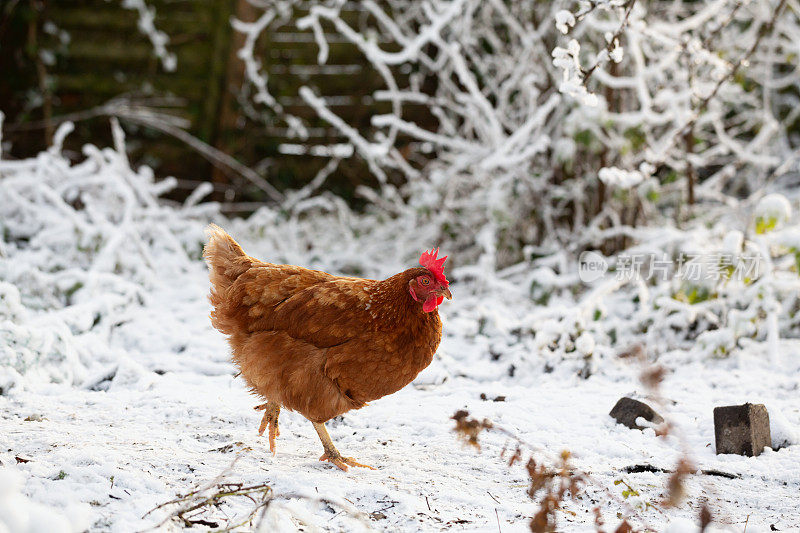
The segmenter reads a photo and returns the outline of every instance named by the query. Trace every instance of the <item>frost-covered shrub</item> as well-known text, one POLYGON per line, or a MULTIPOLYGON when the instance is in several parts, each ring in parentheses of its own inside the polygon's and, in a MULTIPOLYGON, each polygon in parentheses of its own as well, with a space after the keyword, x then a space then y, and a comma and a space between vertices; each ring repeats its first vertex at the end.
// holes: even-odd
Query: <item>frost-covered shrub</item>
POLYGON ((382 185, 380 194, 361 189, 386 216, 400 216, 411 211, 418 225, 434 225, 441 240, 470 262, 502 267, 545 254, 565 244, 574 252, 595 245, 614 252, 632 243, 625 233, 591 231, 592 242, 574 237, 584 229, 601 230, 664 222, 663 215, 682 220, 691 214, 684 204, 700 202, 725 203, 728 196, 740 197, 758 191, 765 181, 790 171, 797 163, 788 131, 794 120, 797 76, 794 44, 799 22, 783 0, 759 2, 698 2, 614 0, 567 2, 511 2, 472 0, 393 1, 357 4, 364 16, 349 18, 342 3, 303 5, 293 0, 251 3, 263 13, 254 23, 236 21, 233 27, 248 38, 241 53, 257 104, 269 107, 302 142, 306 125, 299 118, 287 115, 269 92, 269 81, 253 44, 274 25, 295 24, 298 30, 312 33, 318 45, 318 62, 327 62, 329 34, 355 45, 386 83, 373 97, 391 104, 391 113, 372 116, 373 132, 364 136, 337 116, 323 96, 304 86, 298 94, 347 139, 354 155, 363 158, 382 185), (416 121, 407 109, 425 107, 431 120, 416 121))
MULTIPOLYGON (((252 42, 273 23, 292 24, 315 35, 320 63, 328 61, 328 34, 354 44, 387 84, 373 98, 390 103, 391 112, 372 117, 373 132, 363 136, 334 113, 324 97, 304 86, 299 95, 348 139, 354 154, 363 158, 382 185, 379 193, 360 191, 374 202, 370 213, 417 227, 454 252, 457 278, 471 281, 475 293, 514 301, 522 299, 535 307, 527 317, 488 311, 476 319, 480 330, 507 338, 506 349, 585 358, 590 366, 622 345, 644 340, 656 350, 695 349, 709 356, 726 356, 749 339, 768 340, 772 353, 780 335, 796 335, 799 255, 790 200, 763 190, 795 172, 798 160, 790 130, 796 115, 798 73, 794 48, 799 21, 784 0, 760 2, 697 2, 614 0, 567 2, 508 2, 475 0, 363 3, 364 17, 347 18, 340 3, 310 6, 307 12, 290 0, 268 3, 256 24, 234 23, 252 42), (587 291, 574 275, 579 252, 590 248, 605 251, 613 268, 619 268, 618 251, 666 258, 672 266, 663 280, 610 280, 587 291), (748 257, 759 266, 744 277, 717 256, 748 257), (701 255, 699 278, 675 275, 684 256, 701 255), (406 111, 409 103, 426 108, 436 125, 433 129, 406 111)), ((269 95, 269 82, 251 45, 241 51, 258 98, 302 136, 302 120, 284 116, 269 95)))
MULTIPOLYGON (((92 388, 113 378, 119 381, 142 370, 137 358, 167 364, 158 357, 182 352, 193 339, 189 326, 209 330, 205 300, 208 291, 205 267, 201 260, 205 224, 214 221, 223 225, 246 244, 251 253, 279 263, 303 264, 336 272, 372 277, 394 275, 399 265, 415 263, 420 250, 430 246, 436 231, 399 232, 396 220, 389 224, 378 215, 354 216, 343 201, 328 194, 311 198, 303 191, 294 191, 281 209, 263 207, 247 220, 225 221, 215 203, 198 203, 210 189, 201 185, 183 204, 170 203, 160 197, 175 184, 171 178, 156 181, 149 167, 130 168, 121 128, 113 121, 114 148, 83 147, 83 161, 74 163, 61 152, 61 144, 72 128, 68 123, 59 128, 54 146, 32 158, 15 161, 0 159, 0 394, 27 381, 59 382, 92 388)), ((220 337, 215 359, 226 360, 226 350, 220 337)), ((209 357, 205 351, 195 357, 209 357)))
POLYGON ((115 150, 84 146, 85 161, 73 165, 61 152, 61 142, 71 130, 71 123, 59 128, 54 146, 36 157, 19 161, 0 160, 0 233, 2 237, 0 255, 0 387, 13 383, 21 373, 40 373, 44 379, 79 384, 99 362, 113 360, 119 353, 109 353, 108 339, 114 327, 125 320, 129 309, 146 305, 150 295, 164 283, 194 266, 202 251, 202 225, 196 219, 216 213, 215 205, 194 206, 195 198, 177 209, 163 204, 158 197, 174 185, 170 178, 156 183, 149 167, 131 170, 125 152, 122 131, 114 121, 115 150))
MULTIPOLYGON (((344 20, 341 3, 315 4, 278 0, 253 3, 261 15, 254 22, 233 22, 246 39, 241 54, 255 104, 267 106, 302 141, 306 123, 286 114, 269 91, 269 80, 257 56, 255 41, 274 24, 291 24, 314 35, 321 63, 327 60, 326 34, 353 43, 387 83, 373 98, 388 103, 392 111, 372 117, 373 130, 364 135, 337 116, 325 97, 304 86, 298 94, 347 138, 349 144, 315 152, 364 159, 380 184, 379 190, 359 189, 371 201, 364 213, 354 214, 342 200, 323 191, 324 172, 277 208, 263 207, 247 219, 225 223, 258 257, 362 276, 382 278, 415 261, 419 251, 436 243, 449 253, 457 300, 448 312, 450 332, 500 363, 491 373, 521 376, 544 359, 576 358, 589 376, 598 362, 639 341, 655 352, 686 348, 721 358, 753 342, 765 341, 774 355, 779 337, 796 336, 800 325, 798 196, 780 183, 795 173, 798 160, 790 130, 796 118, 797 57, 793 50, 799 22, 784 2, 639 2, 620 0, 570 3, 454 0, 363 2, 364 17, 344 20), (672 265, 664 279, 613 279, 622 267, 621 252, 664 258, 672 265), (577 274, 577 255, 590 248, 605 255, 613 271, 597 285, 582 285, 577 274), (702 268, 722 273, 716 280, 692 279, 674 275, 683 255, 706 255, 702 268), (758 268, 744 277, 710 253, 758 257, 758 268), (409 103, 425 108, 434 121, 415 123, 407 111, 409 103)), ((130 169, 118 127, 115 149, 85 148, 86 161, 73 165, 60 154, 60 142, 34 159, 0 162, 0 254, 0 338, 4 339, 2 388, 33 368, 53 379, 82 383, 95 362, 118 357, 107 338, 128 310, 144 306, 163 283, 190 271, 198 274, 203 224, 218 215, 215 205, 198 204, 208 188, 199 189, 183 206, 168 206, 158 198, 172 182, 156 182, 148 168, 130 169)))

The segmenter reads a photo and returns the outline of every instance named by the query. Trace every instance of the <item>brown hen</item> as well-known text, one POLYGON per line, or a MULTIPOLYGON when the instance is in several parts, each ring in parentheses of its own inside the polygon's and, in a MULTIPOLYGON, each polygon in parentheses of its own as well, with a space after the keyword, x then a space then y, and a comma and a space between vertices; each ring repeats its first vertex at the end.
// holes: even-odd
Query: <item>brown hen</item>
POLYGON ((209 241, 203 253, 210 270, 213 326, 228 336, 234 360, 252 391, 265 399, 266 403, 257 407, 265 411, 259 433, 269 427, 270 450, 274 453, 280 407, 298 412, 312 422, 322 442, 324 453, 320 459, 329 461, 345 471, 350 466, 366 466, 340 454, 332 443, 324 424, 329 419, 397 391, 409 383, 429 364, 441 340, 442 324, 436 309, 445 297, 452 298, 443 270, 444 257, 437 259, 438 251, 424 253, 419 262, 424 266, 409 269, 382 281, 338 276, 297 266, 270 264, 251 257, 220 227, 211 224, 207 230, 209 241))

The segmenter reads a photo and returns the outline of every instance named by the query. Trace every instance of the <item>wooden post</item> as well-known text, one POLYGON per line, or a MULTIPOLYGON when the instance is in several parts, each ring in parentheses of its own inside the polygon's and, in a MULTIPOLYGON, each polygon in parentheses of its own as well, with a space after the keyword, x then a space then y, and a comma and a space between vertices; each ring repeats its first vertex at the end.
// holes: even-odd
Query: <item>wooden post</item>
MULTIPOLYGON (((216 117, 216 134, 212 142, 214 147, 235 157, 231 152, 231 145, 225 137, 235 129, 238 113, 235 108, 234 93, 241 86, 244 80, 244 63, 238 58, 237 51, 243 47, 245 39, 244 35, 238 32, 229 33, 225 74, 219 97, 220 101, 216 117)), ((235 0, 235 11, 234 15, 237 19, 248 22, 256 20, 259 11, 246 0, 235 0)), ((216 183, 229 183, 229 177, 220 169, 215 167, 212 171, 212 181, 216 183)), ((229 15, 225 20, 225 24, 230 25, 229 15)))
POLYGON ((695 201, 694 187, 696 181, 694 168, 691 162, 690 157, 693 152, 694 141, 693 128, 691 127, 687 129, 684 139, 686 158, 687 197, 688 204, 690 207, 694 205, 695 201))
POLYGON ((218 120, 224 87, 232 29, 230 23, 230 18, 233 13, 233 0, 223 0, 216 2, 211 2, 208 7, 211 23, 210 32, 212 41, 207 90, 203 110, 202 120, 199 129, 199 138, 208 143, 214 145, 218 134, 218 120))
POLYGON ((44 125, 45 139, 45 143, 48 147, 52 144, 54 129, 52 121, 52 95, 47 82, 47 71, 41 56, 41 52, 38 41, 39 28, 45 6, 43 2, 39 0, 31 0, 30 5, 32 16, 29 22, 28 29, 28 48, 36 67, 39 88, 42 99, 42 109, 44 125))

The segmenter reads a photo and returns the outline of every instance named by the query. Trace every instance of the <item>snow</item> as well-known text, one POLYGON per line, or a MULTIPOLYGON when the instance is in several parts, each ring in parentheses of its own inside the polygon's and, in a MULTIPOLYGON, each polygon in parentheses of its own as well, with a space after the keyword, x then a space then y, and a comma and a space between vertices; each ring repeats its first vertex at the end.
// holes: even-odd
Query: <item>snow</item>
POLYGON ((571 27, 575 25, 576 20, 574 14, 567 10, 561 10, 556 13, 555 18, 555 23, 556 27, 561 33, 566 34, 570 31, 571 27))
POLYGON ((755 209, 755 216, 766 221, 773 220, 777 223, 783 223, 791 217, 792 210, 789 202, 782 194, 773 193, 766 196, 759 201, 755 209))
POLYGON ((583 333, 576 339, 575 344, 576 349, 580 352, 585 355, 591 355, 594 350, 595 344, 593 337, 588 333, 583 333))
MULTIPOLYGON (((454 299, 441 305, 445 336, 433 362, 409 387, 327 424, 337 448, 378 470, 352 468, 347 474, 317 460, 322 448, 309 422, 295 413, 283 413, 276 457, 257 433, 261 412, 229 360, 225 339, 209 325, 208 278, 200 254, 205 224, 214 221, 229 230, 253 256, 349 274, 384 277, 411 266, 434 237, 429 231, 401 232, 407 220, 355 214, 327 195, 301 199, 286 213, 264 207, 247 220, 225 220, 213 204, 199 203, 203 189, 182 205, 168 205, 158 199, 172 182, 156 182, 149 168, 130 169, 121 138, 115 149, 85 148, 86 161, 71 165, 56 148, 24 161, 0 161, 0 227, 3 236, 0 295, 0 531, 139 531, 160 525, 172 508, 151 509, 214 480, 272 486, 274 501, 253 523, 263 531, 294 531, 303 523, 316 530, 416 530, 525 531, 538 505, 526 495, 530 482, 521 462, 509 468, 507 453, 517 445, 508 435, 491 430, 480 434, 480 451, 460 443, 449 418, 460 408, 491 421, 527 444, 524 451, 546 462, 569 449, 575 467, 592 476, 584 494, 557 514, 560 531, 594 531, 593 506, 600 505, 606 524, 617 524, 619 512, 641 527, 682 532, 697 523, 700 501, 707 501, 719 531, 787 530, 800 522, 796 499, 800 483, 799 408, 800 346, 789 304, 798 292, 796 271, 774 250, 769 270, 756 283, 732 280, 718 286, 719 296, 691 305, 673 297, 673 280, 648 286, 611 281, 585 291, 577 285, 577 261, 559 255, 497 271, 485 255, 472 264, 444 247, 457 267, 448 272, 454 299), (771 419, 774 447, 755 458, 714 454, 713 407, 748 402, 767 404, 771 419), (607 413, 624 394, 644 398, 676 428, 665 437, 616 425, 607 413), (725 472, 733 478, 698 473, 687 478, 687 500, 678 508, 662 508, 668 474, 656 472, 625 473, 624 468, 642 464, 672 470, 686 451, 698 470, 725 472), (618 480, 622 478, 657 508, 626 509, 618 480), (644 364, 668 369, 658 395, 640 383, 644 364), (548 300, 534 300, 528 290, 537 279, 548 300), (647 359, 619 356, 638 342, 647 359), (769 327, 778 334, 767 343, 769 327), (724 343, 726 354, 713 352, 724 343)), ((665 228, 642 228, 641 249, 672 241, 678 250, 718 250, 742 247, 729 221, 691 226, 671 241, 665 228)), ((250 511, 253 502, 238 500, 207 511, 201 518, 223 524, 250 511)), ((745 246, 765 244, 770 235, 748 237, 745 246)), ((168 520, 165 530, 179 530, 181 523, 168 520)), ((798 226, 788 219, 784 231, 798 226)))
POLYGON ((582 104, 589 107, 593 107, 597 106, 599 101, 596 95, 589 92, 583 82, 583 73, 580 60, 581 45, 576 39, 571 39, 567 44, 567 48, 555 47, 552 52, 553 65, 562 71, 562 78, 559 88, 560 92, 571 96, 576 99, 582 104))
POLYGON ((744 241, 744 236, 742 232, 737 230, 733 230, 728 232, 723 239, 722 248, 723 252, 729 254, 737 254, 741 252, 744 241))
POLYGON ((604 167, 599 170, 598 175, 599 179, 609 186, 613 186, 623 188, 631 188, 641 183, 644 178, 641 172, 637 171, 628 171, 615 167, 604 167))
POLYGON ((177 58, 175 54, 167 50, 167 45, 169 42, 169 38, 167 34, 157 29, 155 25, 156 12, 154 8, 146 4, 144 0, 122 0, 122 7, 129 10, 135 10, 138 14, 138 27, 140 31, 147 36, 153 47, 154 52, 161 62, 165 71, 170 72, 174 72, 177 67, 177 58))
POLYGON ((82 531, 88 529, 91 525, 89 506, 85 504, 77 503, 69 505, 63 512, 33 501, 22 493, 25 476, 13 467, 0 468, 0 533, 68 533, 72 531, 82 531))
POLYGON ((619 45, 618 40, 615 40, 613 49, 609 52, 609 56, 615 63, 619 63, 623 60, 624 54, 623 46, 619 45))

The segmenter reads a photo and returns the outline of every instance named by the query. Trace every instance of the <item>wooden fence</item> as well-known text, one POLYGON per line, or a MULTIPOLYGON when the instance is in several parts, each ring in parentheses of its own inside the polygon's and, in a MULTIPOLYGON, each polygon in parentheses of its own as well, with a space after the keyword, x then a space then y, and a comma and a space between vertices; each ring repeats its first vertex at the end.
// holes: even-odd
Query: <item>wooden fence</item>
MULTIPOLYGON (((259 14, 246 0, 146 0, 157 11, 156 26, 170 36, 168 50, 177 56, 177 70, 167 73, 155 56, 149 40, 137 28, 138 13, 123 8, 120 1, 92 0, 22 0, 6 5, 0 13, 0 109, 6 113, 3 139, 13 142, 12 156, 27 156, 42 149, 52 133, 52 123, 67 115, 77 119, 76 130, 65 145, 79 157, 80 147, 88 142, 106 145, 111 141, 107 117, 91 111, 121 96, 152 103, 155 97, 175 96, 181 100, 166 111, 187 120, 187 132, 259 173, 279 190, 305 185, 328 161, 324 158, 282 153, 278 146, 299 141, 287 137, 287 126, 264 108, 242 106, 238 95, 243 81, 243 65, 236 55, 243 37, 231 28, 230 18, 253 21, 259 14)), ((372 101, 371 94, 384 86, 380 77, 371 69, 357 49, 337 35, 329 34, 330 52, 326 65, 316 65, 317 47, 310 32, 299 32, 292 23, 267 31, 256 47, 269 75, 269 89, 286 111, 307 121, 311 137, 304 143, 326 145, 345 140, 298 96, 298 87, 305 85, 330 98, 332 110, 363 132, 370 130, 370 117, 377 112, 386 112, 389 106, 372 101)), ((184 142, 155 128, 124 120, 132 161, 154 165, 159 176, 174 175, 182 186, 174 195, 178 200, 202 181, 213 181, 217 199, 234 202, 259 202, 265 200, 264 194, 223 165, 214 165, 184 142)), ((356 157, 343 160, 325 187, 352 201, 355 186, 375 184, 363 162, 356 157)), ((355 25, 363 23, 367 15, 356 1, 345 5, 344 16, 355 25)), ((299 3, 294 17, 305 15, 311 3, 299 3)), ((418 117, 424 110, 409 110, 418 117)))

